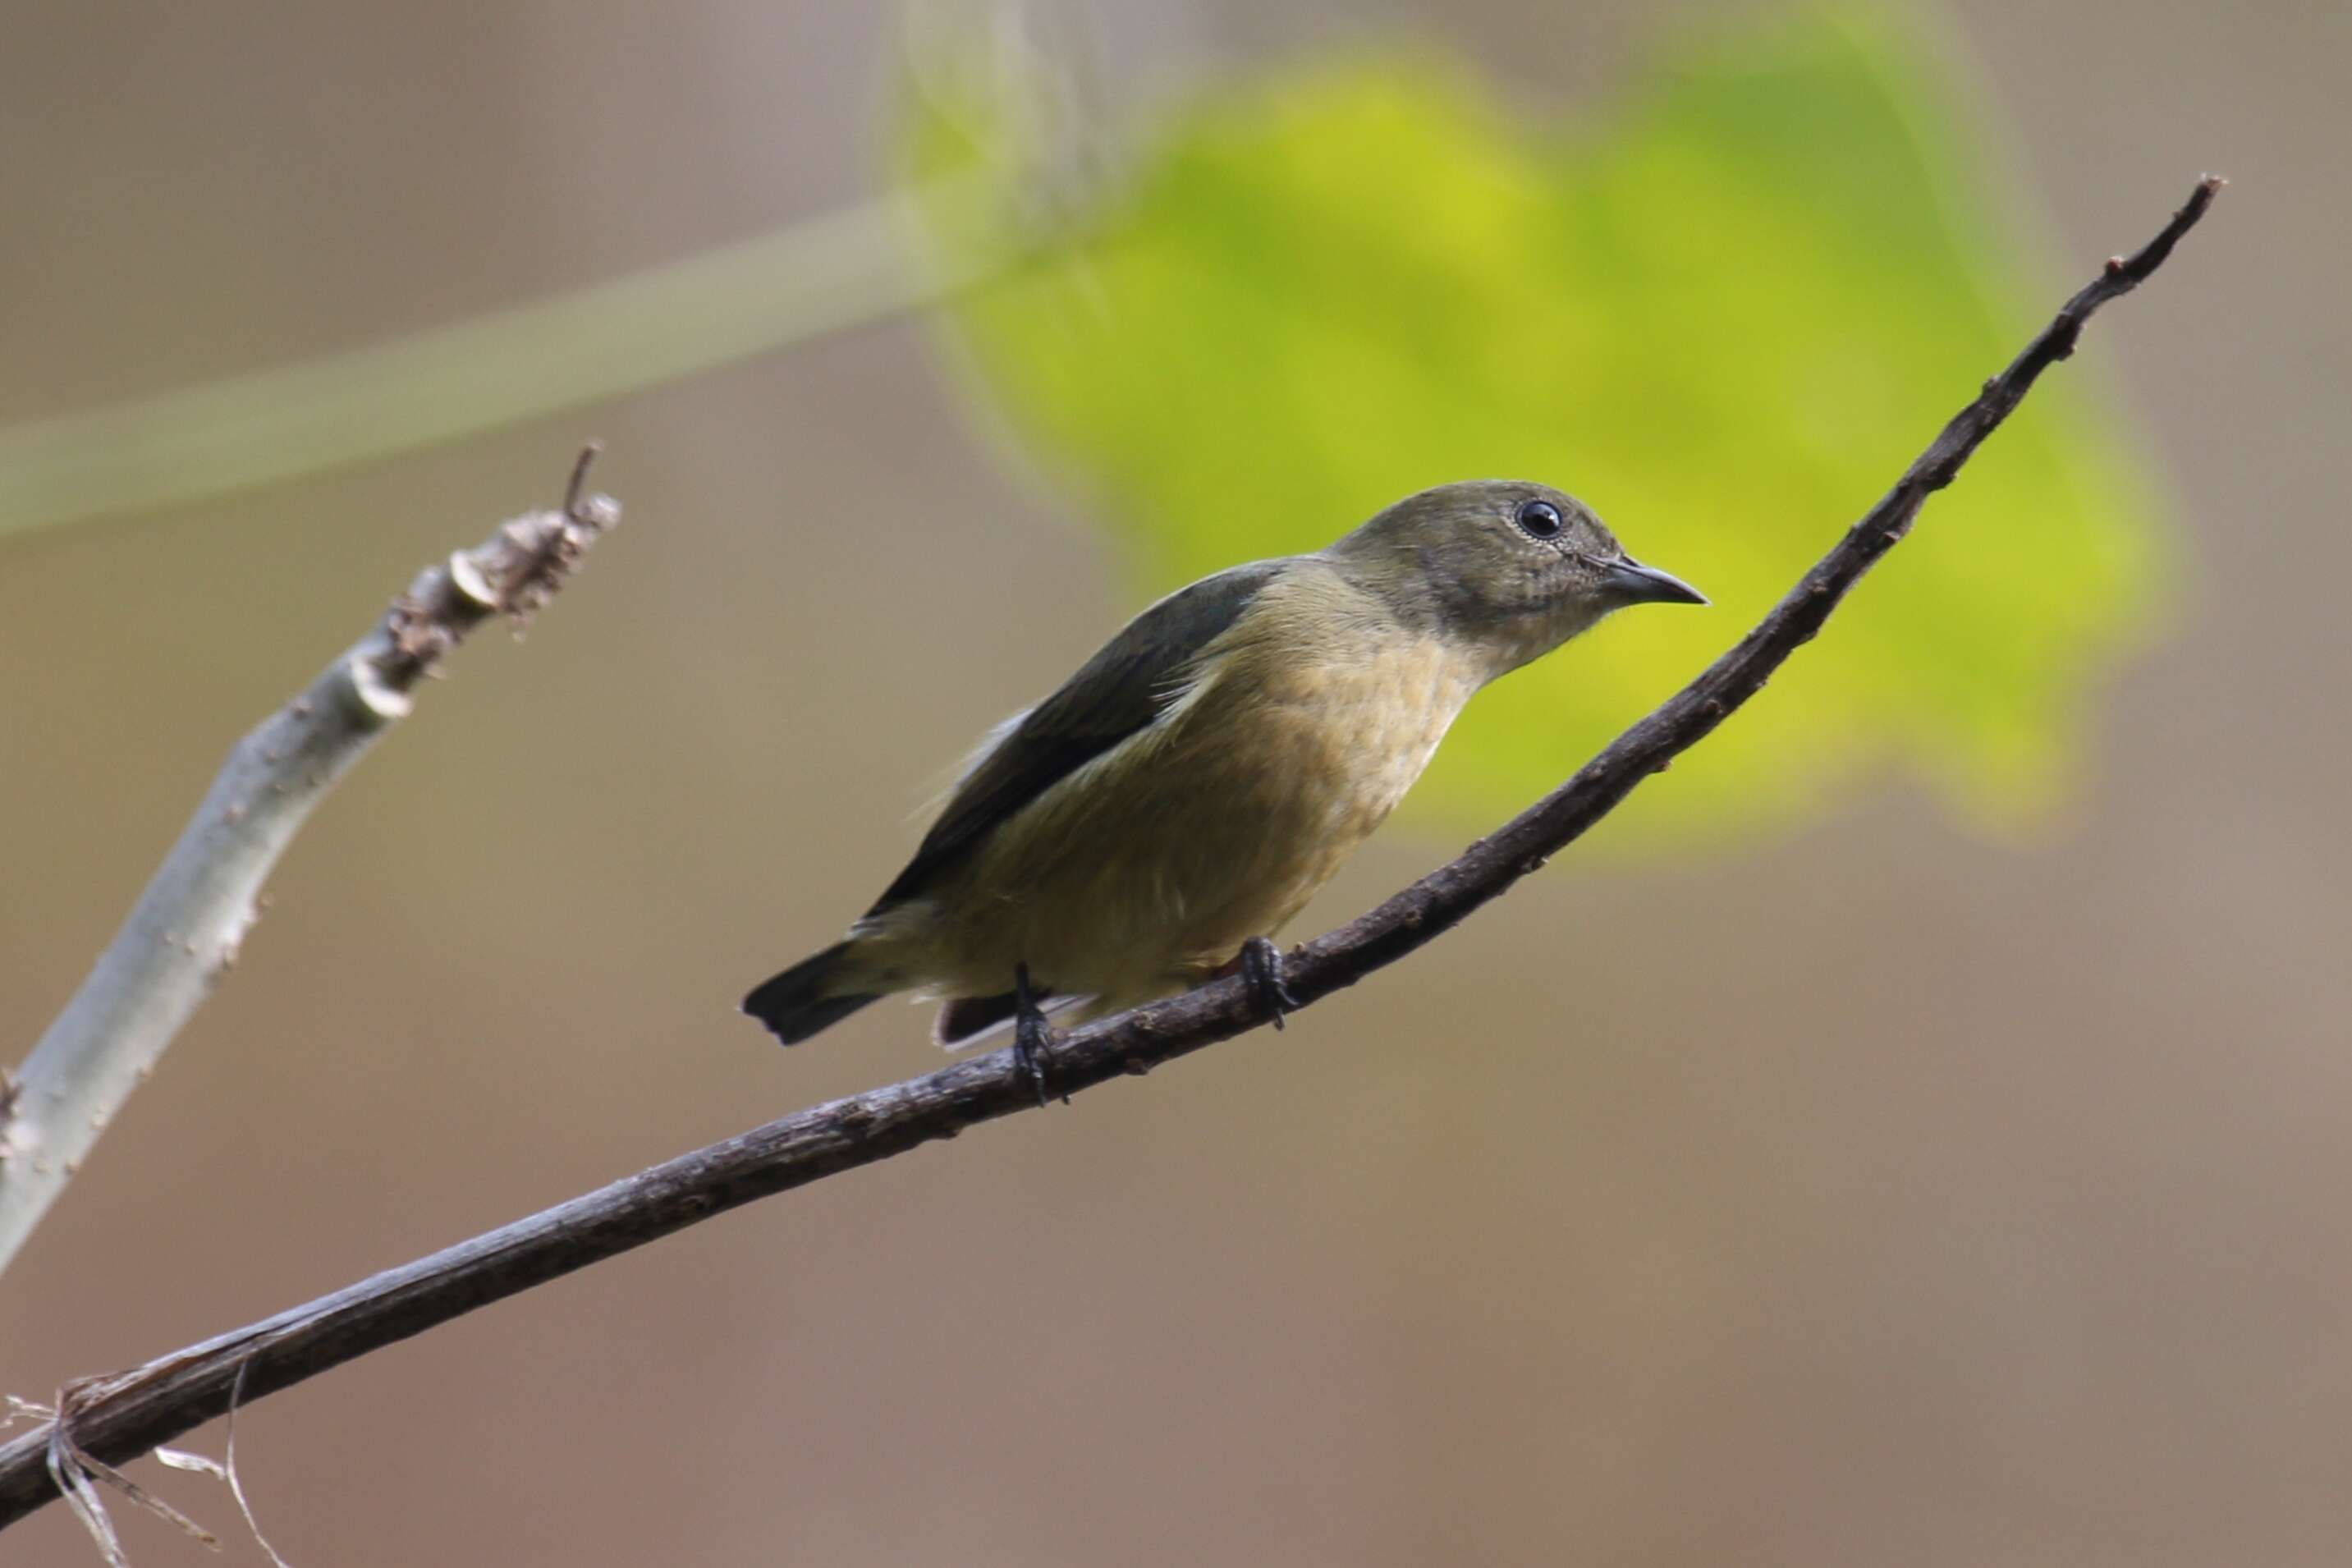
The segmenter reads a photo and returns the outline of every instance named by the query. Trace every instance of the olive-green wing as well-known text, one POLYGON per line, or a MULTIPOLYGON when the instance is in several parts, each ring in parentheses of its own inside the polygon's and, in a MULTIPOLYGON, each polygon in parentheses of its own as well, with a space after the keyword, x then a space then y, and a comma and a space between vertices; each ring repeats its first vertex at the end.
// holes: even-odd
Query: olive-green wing
POLYGON ((1061 779, 1152 723, 1181 692, 1185 669, 1209 642, 1228 628, 1286 562, 1268 561, 1237 567, 1200 581, 1160 601, 1142 612, 1055 693, 1024 715, 962 779, 910 861, 868 912, 877 913, 916 894, 992 831, 1061 779))

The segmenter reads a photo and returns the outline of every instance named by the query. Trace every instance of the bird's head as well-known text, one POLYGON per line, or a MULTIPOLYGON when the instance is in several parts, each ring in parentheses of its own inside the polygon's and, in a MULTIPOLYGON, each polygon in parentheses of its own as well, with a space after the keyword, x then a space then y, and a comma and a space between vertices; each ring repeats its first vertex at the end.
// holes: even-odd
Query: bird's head
POLYGON ((1621 607, 1646 602, 1706 604, 1705 596, 1677 577, 1633 560, 1589 507, 1559 490, 1528 481, 1481 480, 1444 485, 1406 497, 1329 546, 1324 554, 1359 584, 1384 600, 1406 622, 1486 655, 1492 679, 1548 652, 1621 607))

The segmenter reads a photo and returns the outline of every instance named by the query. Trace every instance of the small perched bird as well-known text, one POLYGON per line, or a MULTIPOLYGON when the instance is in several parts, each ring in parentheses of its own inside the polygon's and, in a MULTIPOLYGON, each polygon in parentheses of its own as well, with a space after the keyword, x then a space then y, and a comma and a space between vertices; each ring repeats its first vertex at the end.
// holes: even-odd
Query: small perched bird
POLYGON ((936 1039, 956 1048, 1008 1022, 1042 1100, 1034 1053, 1045 1037, 1045 1011, 1077 1005, 1098 1016, 1240 969, 1276 1018, 1287 1000, 1272 937, 1295 915, 1404 795, 1471 695, 1629 604, 1706 601, 1684 581, 1633 560, 1588 507, 1535 482, 1480 481, 1444 485, 1402 500, 1320 552, 1243 564, 1192 584, 1146 608, 1053 695, 1001 724, 982 742, 911 860, 842 941, 759 985, 741 1005, 787 1045, 805 1039, 885 994, 909 989, 941 999, 936 1039))

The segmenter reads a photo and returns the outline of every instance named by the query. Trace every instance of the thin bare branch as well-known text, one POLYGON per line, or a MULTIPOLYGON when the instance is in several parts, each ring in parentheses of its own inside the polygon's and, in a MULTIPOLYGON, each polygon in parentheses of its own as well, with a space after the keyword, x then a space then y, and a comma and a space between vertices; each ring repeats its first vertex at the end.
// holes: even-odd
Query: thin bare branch
MULTIPOLYGON (((1036 1105, 1030 1083, 1007 1049, 912 1079, 820 1105, 655 1167, 598 1191, 235 1331, 89 1384, 72 1416, 75 1441, 86 1451, 120 1463, 224 1411, 241 1376, 256 1399, 473 1310, 752 1201, 897 1154, 1036 1105)), ((1567 846, 1643 781, 1713 731, 1820 628, 1846 592, 1906 534, 1927 496, 1947 484, 2048 367, 2069 354, 2091 313, 2146 280, 2211 204, 2221 182, 2208 177, 2156 238, 2131 258, 2115 259, 1951 422, 1887 493, 1745 638, 1675 696, 1631 728, 1558 791, 1374 910, 1292 952, 1285 977, 1302 1006, 1355 982, 1430 942, 1567 846)), ((1044 1053, 1055 1089, 1074 1091, 1153 1067, 1269 1022, 1236 978, 1090 1025, 1044 1053)), ((49 1435, 39 1429, 0 1447, 0 1526, 53 1500, 58 1489, 43 1469, 49 1435)))
POLYGON ((233 749, 205 799, 86 982, 15 1075, 0 1075, 0 1270, 4 1270, 114 1116, 184 1025, 234 964, 241 942, 260 913, 262 884, 311 810, 382 732, 411 710, 414 689, 480 621, 503 613, 520 623, 542 605, 620 512, 609 497, 583 495, 590 447, 574 468, 564 510, 534 512, 504 523, 486 542, 425 571, 368 634, 233 749))

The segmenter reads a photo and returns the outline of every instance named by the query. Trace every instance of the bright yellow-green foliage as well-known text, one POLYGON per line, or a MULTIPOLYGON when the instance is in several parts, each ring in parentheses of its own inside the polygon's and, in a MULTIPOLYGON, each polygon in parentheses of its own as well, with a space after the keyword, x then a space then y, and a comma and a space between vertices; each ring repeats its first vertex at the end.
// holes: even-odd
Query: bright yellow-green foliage
MULTIPOLYGON (((2017 232, 1988 194, 1968 113, 1916 42, 1882 25, 1811 19, 1692 48, 1591 124, 1564 129, 1532 119, 1528 98, 1428 51, 1307 65, 1183 105, 1139 139, 1096 237, 953 313, 981 399, 1132 555, 1140 589, 1155 592, 1245 559, 1316 548, 1402 493, 1457 478, 1522 477, 1554 482, 1591 502, 1636 553, 1703 586, 1717 608, 1642 607, 1490 689, 1471 706, 1414 799, 1463 825, 1487 824, 1541 793, 1742 633, 2024 341, 2089 266, 2021 288, 2017 232)), ((2147 499, 2073 370, 2053 377, 1926 514, 1921 528, 1754 706, 1619 814, 1619 845, 1790 823, 1865 763, 1907 759, 1984 823, 2026 823, 2063 784, 2087 688, 2146 622, 2156 563, 2147 499)), ((971 116, 931 99, 910 117, 911 165, 934 174, 983 150, 971 116)))

